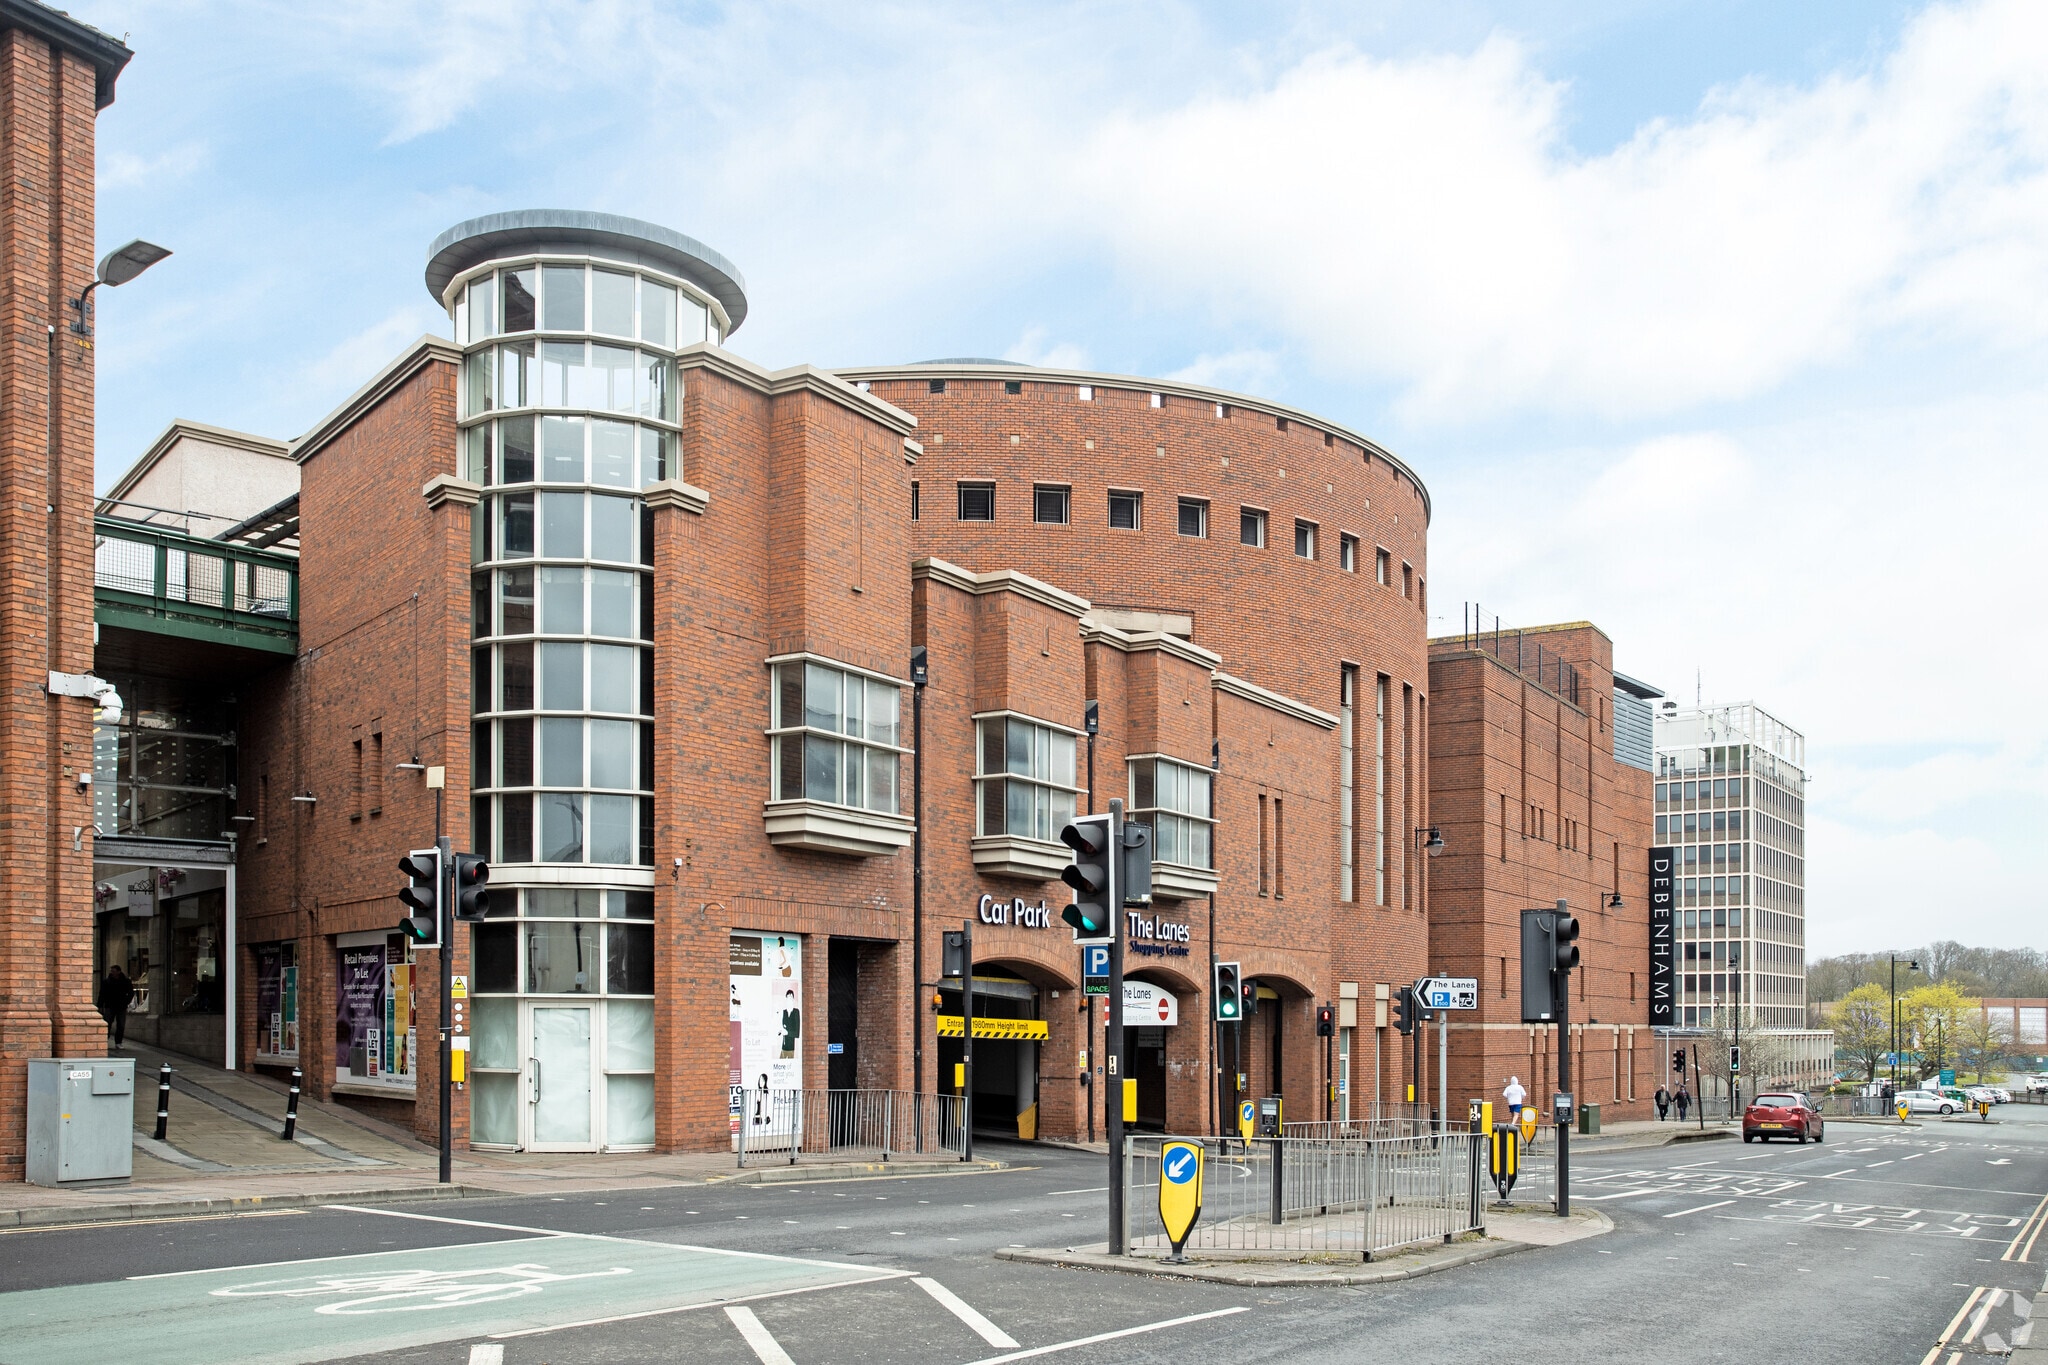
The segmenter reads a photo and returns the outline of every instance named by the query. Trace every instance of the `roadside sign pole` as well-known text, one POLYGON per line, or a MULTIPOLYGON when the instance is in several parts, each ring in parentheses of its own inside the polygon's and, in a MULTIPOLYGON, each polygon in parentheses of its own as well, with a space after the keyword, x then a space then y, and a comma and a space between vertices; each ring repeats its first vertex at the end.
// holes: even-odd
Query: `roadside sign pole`
POLYGON ((1449 1009, 1439 1011, 1439 1064, 1438 1071, 1439 1093, 1439 1115, 1438 1130, 1440 1135, 1448 1133, 1448 1090, 1447 1041, 1449 1009))
POLYGON ((1127 1254, 1126 1192, 1124 1180, 1124 1051, 1125 1031, 1123 1024, 1124 971, 1123 846, 1123 800, 1113 797, 1109 802, 1109 905, 1111 922, 1109 998, 1105 1034, 1107 1115, 1109 1207, 1108 1252, 1116 1257, 1127 1254))

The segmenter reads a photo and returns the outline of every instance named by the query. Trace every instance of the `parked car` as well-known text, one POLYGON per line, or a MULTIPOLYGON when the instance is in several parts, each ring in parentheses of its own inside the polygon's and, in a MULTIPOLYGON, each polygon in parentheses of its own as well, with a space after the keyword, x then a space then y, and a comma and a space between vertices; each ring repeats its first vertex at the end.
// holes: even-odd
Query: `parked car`
POLYGON ((1824 1120, 1808 1097, 1800 1092, 1766 1092, 1755 1097, 1745 1110, 1743 1120, 1743 1135, 1745 1142, 1791 1136, 1800 1143, 1824 1141, 1824 1120))
POLYGON ((1963 1106, 1963 1102, 1946 1095, 1923 1089, 1899 1090, 1894 1097, 1894 1104, 1905 1104, 1911 1113, 1937 1113, 1943 1115, 1956 1114, 1963 1106))
POLYGON ((2033 1075, 2027 1077, 2025 1081, 2025 1091, 2029 1094, 2048 1093, 2048 1075, 2033 1075))
POLYGON ((2001 1104, 2010 1103, 2012 1099, 2011 1091, 2001 1086, 1990 1086, 1985 1088, 1990 1090, 1994 1097, 1994 1102, 2001 1104))

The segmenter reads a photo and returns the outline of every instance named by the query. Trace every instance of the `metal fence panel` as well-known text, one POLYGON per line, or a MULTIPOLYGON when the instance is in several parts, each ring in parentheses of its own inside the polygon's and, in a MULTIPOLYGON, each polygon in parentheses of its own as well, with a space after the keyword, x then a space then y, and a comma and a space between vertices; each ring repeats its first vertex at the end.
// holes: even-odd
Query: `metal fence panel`
MULTIPOLYGON (((1201 1252, 1350 1254, 1364 1260, 1402 1246, 1448 1239, 1483 1228, 1484 1137, 1459 1131, 1441 1136, 1387 1138, 1191 1139, 1206 1146, 1202 1216, 1186 1247, 1201 1252)), ((1132 1249, 1163 1252, 1171 1247, 1156 1208, 1162 1138, 1134 1139, 1127 1167, 1132 1249)))
POLYGON ((965 1149, 964 1098, 956 1095, 917 1094, 893 1090, 751 1089, 739 1092, 734 1143, 738 1165, 793 1164, 806 1160, 886 1160, 900 1156, 963 1157, 965 1149))

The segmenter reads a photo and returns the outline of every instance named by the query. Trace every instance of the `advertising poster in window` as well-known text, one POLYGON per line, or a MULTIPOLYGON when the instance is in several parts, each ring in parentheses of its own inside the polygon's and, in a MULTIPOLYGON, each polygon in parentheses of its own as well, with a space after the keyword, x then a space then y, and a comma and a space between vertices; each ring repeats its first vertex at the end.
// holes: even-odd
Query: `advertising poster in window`
POLYGON ((261 1057, 294 1062, 298 1057, 297 970, 294 964, 296 944, 287 942, 254 945, 252 949, 256 968, 256 1015, 257 1051, 261 1057))
POLYGON ((411 966, 405 944, 396 934, 343 935, 338 944, 338 1006, 336 1028, 336 1081, 367 1083, 407 1090, 413 1088, 416 1030, 411 966))
POLYGON ((731 1128, 736 1137, 744 1125, 750 1149, 766 1137, 789 1136, 795 1113, 793 1104, 777 1108, 767 1102, 762 1092, 802 1089, 802 948, 800 936, 736 931, 730 937, 729 996, 731 1095, 731 1128))

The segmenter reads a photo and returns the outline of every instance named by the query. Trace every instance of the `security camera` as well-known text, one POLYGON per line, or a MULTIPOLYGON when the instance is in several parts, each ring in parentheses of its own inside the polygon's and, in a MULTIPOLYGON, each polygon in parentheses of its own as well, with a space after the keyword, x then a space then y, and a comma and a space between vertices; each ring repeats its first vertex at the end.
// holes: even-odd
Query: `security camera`
POLYGON ((110 684, 97 694, 100 708, 97 718, 100 722, 111 725, 119 724, 125 706, 117 690, 110 684))

